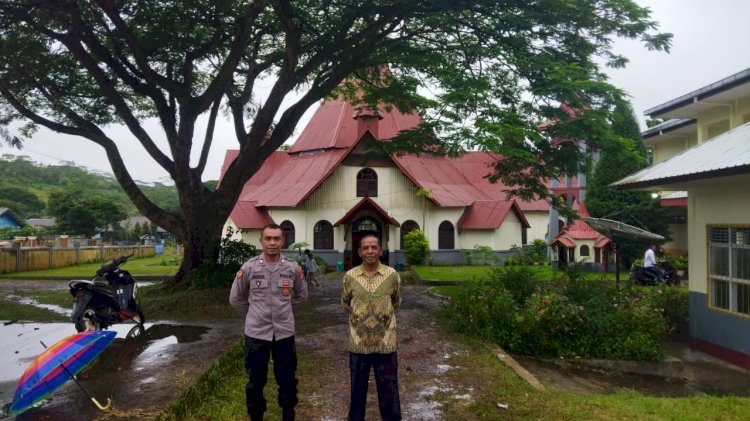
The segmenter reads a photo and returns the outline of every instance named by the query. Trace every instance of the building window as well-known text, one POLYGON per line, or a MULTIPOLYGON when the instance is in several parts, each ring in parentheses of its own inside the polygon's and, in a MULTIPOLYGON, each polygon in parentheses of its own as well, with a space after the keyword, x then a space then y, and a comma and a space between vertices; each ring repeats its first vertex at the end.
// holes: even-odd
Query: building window
POLYGON ((284 241, 284 247, 288 247, 296 242, 295 235, 295 228, 293 223, 288 220, 284 220, 280 225, 283 233, 284 241))
POLYGON ((322 220, 315 224, 314 229, 314 249, 333 249, 333 228, 329 221, 322 220))
POLYGON ((448 221, 444 221, 439 225, 438 240, 438 249, 454 249, 454 227, 452 223, 448 221))
POLYGON ((369 168, 364 168, 358 172, 357 177, 357 197, 377 197, 378 193, 378 184, 377 175, 373 169, 369 168))
POLYGON ((527 228, 522 226, 522 230, 521 235, 522 235, 521 244, 523 245, 527 245, 528 243, 528 230, 527 228))
POLYGON ((729 226, 727 227, 709 227, 708 232, 709 273, 710 285, 710 302, 712 307, 746 315, 750 314, 750 227, 735 227, 729 226))
POLYGON ((364 231, 379 231, 378 226, 375 220, 371 219, 372 218, 365 217, 359 221, 357 225, 356 230, 361 232, 364 231))
POLYGON ((404 246, 404 239, 408 233, 414 230, 418 230, 419 228, 418 224, 412 220, 407 220, 401 225, 400 236, 400 246, 402 250, 404 246))
POLYGON ((590 251, 589 246, 585 245, 582 245, 579 252, 581 257, 589 257, 590 255, 590 251))

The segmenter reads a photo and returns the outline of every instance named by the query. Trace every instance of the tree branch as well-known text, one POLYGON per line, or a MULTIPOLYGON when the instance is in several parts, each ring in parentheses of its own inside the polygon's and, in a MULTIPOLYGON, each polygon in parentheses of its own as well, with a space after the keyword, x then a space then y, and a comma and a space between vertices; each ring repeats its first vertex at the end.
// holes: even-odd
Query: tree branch
POLYGON ((215 123, 218 112, 221 102, 216 100, 213 106, 212 106, 207 127, 203 145, 199 162, 196 168, 199 174, 202 174, 206 165, 211 146, 214 133, 215 123))

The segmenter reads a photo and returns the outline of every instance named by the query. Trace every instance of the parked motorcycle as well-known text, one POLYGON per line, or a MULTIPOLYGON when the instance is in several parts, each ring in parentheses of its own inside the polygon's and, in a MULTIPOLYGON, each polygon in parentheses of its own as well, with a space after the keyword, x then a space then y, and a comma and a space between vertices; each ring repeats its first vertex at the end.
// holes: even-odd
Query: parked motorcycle
POLYGON ((132 255, 128 255, 106 262, 97 270, 96 275, 90 280, 75 280, 69 283, 70 292, 74 299, 74 305, 71 317, 78 331, 102 330, 114 324, 132 320, 142 327, 145 319, 137 298, 137 283, 129 271, 119 269, 132 255))
POLYGON ((657 263, 656 267, 661 271, 663 275, 660 279, 654 272, 645 270, 645 266, 633 264, 630 269, 629 278, 630 282, 637 285, 646 286, 653 286, 662 284, 671 285, 680 285, 680 279, 673 265, 668 260, 662 260, 657 263))

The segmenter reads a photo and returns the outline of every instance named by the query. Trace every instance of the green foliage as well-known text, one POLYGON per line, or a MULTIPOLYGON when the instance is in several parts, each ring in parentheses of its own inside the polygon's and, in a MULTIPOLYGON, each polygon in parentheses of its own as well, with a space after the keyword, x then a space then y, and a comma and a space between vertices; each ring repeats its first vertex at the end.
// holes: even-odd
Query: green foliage
POLYGON ((425 263, 429 255, 430 248, 429 243, 423 231, 416 229, 409 232, 404 238, 404 243, 402 247, 406 260, 411 265, 420 265, 425 263))
MULTIPOLYGON (((2 155, 0 159, 0 201, 10 199, 19 205, 25 218, 50 216, 45 210, 45 203, 53 192, 60 189, 85 191, 91 196, 104 198, 121 206, 128 215, 134 216, 140 214, 125 194, 122 188, 113 177, 92 172, 72 164, 60 165, 45 165, 31 161, 27 156, 2 155)), ((158 205, 167 209, 178 210, 179 204, 174 186, 165 185, 160 183, 138 184, 146 195, 158 205)))
POLYGON ((532 243, 524 246, 512 245, 510 251, 515 253, 516 257, 509 257, 505 259, 504 263, 506 266, 513 265, 528 265, 536 263, 542 263, 547 261, 547 245, 542 239, 535 239, 532 243))
MULTIPOLYGON (((633 191, 625 191, 608 186, 612 183, 639 170, 647 165, 645 151, 637 121, 634 116, 630 104, 624 101, 618 101, 612 119, 612 128, 616 136, 615 141, 607 148, 603 149, 586 196, 586 206, 590 216, 613 219, 668 237, 669 233, 669 216, 668 209, 661 206, 659 200, 654 200, 649 192, 633 191)), ((644 243, 622 240, 618 244, 618 252, 625 267, 629 267, 633 260, 643 253, 644 243)))
POLYGON ((475 245, 472 250, 463 250, 462 253, 468 265, 480 265, 497 264, 499 258, 491 247, 487 246, 475 245))
POLYGON ((99 232, 119 226, 120 221, 126 218, 125 212, 118 203, 113 203, 101 197, 86 195, 81 190, 59 190, 50 194, 49 203, 49 213, 55 218, 57 231, 61 233, 82 235, 90 237, 99 232))
POLYGON ((531 244, 527 246, 528 252, 531 259, 535 263, 540 263, 548 261, 547 250, 547 244, 544 240, 538 239, 534 239, 531 244))
POLYGON ((658 340, 673 326, 687 318, 687 290, 672 287, 656 289, 637 288, 615 289, 611 282, 586 280, 581 272, 574 268, 563 273, 562 278, 551 281, 537 281, 531 267, 498 267, 493 270, 488 280, 470 281, 456 292, 447 310, 454 328, 461 332, 495 341, 509 352, 544 357, 572 357, 653 360, 662 356, 658 340))
POLYGON ((207 260, 197 269, 195 280, 191 286, 196 289, 225 288, 230 286, 237 272, 246 261, 257 254, 257 250, 255 246, 248 244, 241 240, 232 240, 234 232, 230 227, 221 241, 218 259, 214 262, 207 260))
POLYGON ((670 260, 675 269, 680 270, 686 270, 688 266, 688 256, 686 255, 681 255, 671 258, 670 260))
MULTIPOLYGON (((43 214, 45 207, 45 203, 38 198, 34 193, 23 188, 11 185, 7 186, 0 185, 0 206, 5 206, 15 211, 20 217, 27 218, 39 217, 43 214)), ((3 182, 9 182, 8 179, 3 182)))

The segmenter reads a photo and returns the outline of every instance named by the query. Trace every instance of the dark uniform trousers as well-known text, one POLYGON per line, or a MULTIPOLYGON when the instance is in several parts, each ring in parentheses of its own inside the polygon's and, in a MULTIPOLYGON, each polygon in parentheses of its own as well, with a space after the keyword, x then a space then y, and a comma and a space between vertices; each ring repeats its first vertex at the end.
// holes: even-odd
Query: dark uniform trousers
POLYGON ((370 368, 374 369, 374 374, 377 390, 379 407, 381 418, 385 421, 401 421, 401 414, 398 381, 398 370, 397 353, 379 354, 364 354, 349 352, 349 359, 351 382, 351 397, 348 421, 363 421, 365 417, 365 410, 370 368))
POLYGON ((294 409, 298 402, 297 393, 297 387, 298 381, 295 376, 297 365, 296 349, 294 336, 279 340, 267 341, 245 336, 244 350, 245 366, 249 379, 246 385, 246 399, 247 407, 251 420, 262 420, 263 414, 266 410, 266 401, 263 395, 263 390, 267 382, 269 357, 273 357, 274 365, 274 375, 278 388, 278 403, 282 410, 284 420, 294 420, 294 409))

